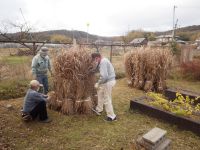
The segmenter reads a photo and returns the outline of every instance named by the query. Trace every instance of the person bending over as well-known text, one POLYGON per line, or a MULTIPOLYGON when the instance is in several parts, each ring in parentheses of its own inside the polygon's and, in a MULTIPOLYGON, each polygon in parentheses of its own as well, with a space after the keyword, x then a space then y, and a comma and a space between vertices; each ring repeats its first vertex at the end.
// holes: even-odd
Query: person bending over
POLYGON ((100 53, 92 53, 92 57, 93 61, 95 61, 97 65, 97 71, 98 69, 100 73, 100 77, 98 81, 95 85, 96 90, 97 88, 98 102, 97 107, 94 109, 92 110, 98 115, 100 115, 103 110, 103 106, 105 106, 105 109, 107 114, 106 121, 116 121, 117 119, 113 109, 112 100, 112 89, 116 83, 115 76, 116 76, 115 73, 114 68, 110 61, 106 58, 102 57, 100 53))

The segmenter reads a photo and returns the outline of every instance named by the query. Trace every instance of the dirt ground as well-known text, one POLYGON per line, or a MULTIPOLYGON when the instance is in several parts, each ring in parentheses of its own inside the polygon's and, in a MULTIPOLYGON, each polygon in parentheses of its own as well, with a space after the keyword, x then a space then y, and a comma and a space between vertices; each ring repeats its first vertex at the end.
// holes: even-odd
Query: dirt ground
MULTIPOLYGON (((129 111, 129 103, 131 99, 143 95, 144 93, 138 90, 129 88, 126 83, 126 79, 118 80, 113 92, 113 103, 115 111, 118 117, 118 122, 108 123, 103 120, 105 113, 100 116, 91 115, 91 116, 80 115, 66 116, 52 110, 48 110, 49 116, 54 120, 48 124, 43 124, 38 122, 24 123, 20 117, 20 109, 23 102, 23 98, 3 101, 0 101, 0 149, 14 149, 19 150, 23 149, 34 150, 54 149, 85 150, 114 150, 123 149, 125 150, 130 149, 130 144, 133 139, 136 139, 154 127, 158 127, 168 131, 167 135, 172 141, 172 150, 200 150, 200 138, 191 132, 178 129, 177 126, 168 123, 139 113, 133 113, 129 111), (1 106, 5 106, 10 103, 13 107, 13 110, 8 110, 1 106)), ((176 86, 178 85, 199 92, 200 84, 196 82, 173 81, 169 80, 167 85, 176 86)))

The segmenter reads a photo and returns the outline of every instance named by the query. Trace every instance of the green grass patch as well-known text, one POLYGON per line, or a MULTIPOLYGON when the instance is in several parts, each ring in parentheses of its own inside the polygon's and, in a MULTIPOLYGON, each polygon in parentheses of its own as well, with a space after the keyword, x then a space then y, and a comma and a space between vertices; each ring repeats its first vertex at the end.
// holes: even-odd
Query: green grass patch
POLYGON ((177 80, 168 79, 167 82, 167 86, 170 87, 175 87, 184 89, 200 93, 200 81, 194 81, 180 80, 181 79, 177 80))
POLYGON ((32 60, 30 57, 26 56, 5 56, 1 58, 1 62, 7 64, 12 65, 19 64, 23 64, 27 63, 31 60, 32 60))
POLYGON ((28 87, 28 85, 29 81, 27 80, 13 80, 5 81, 5 80, 2 82, 0 82, 0 100, 7 99, 17 98, 20 97, 24 96, 28 87))

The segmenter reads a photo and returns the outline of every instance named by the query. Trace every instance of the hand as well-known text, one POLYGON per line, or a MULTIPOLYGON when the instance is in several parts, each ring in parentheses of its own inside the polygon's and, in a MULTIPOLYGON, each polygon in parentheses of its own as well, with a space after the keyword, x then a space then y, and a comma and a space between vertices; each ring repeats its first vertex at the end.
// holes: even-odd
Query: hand
POLYGON ((48 98, 48 95, 43 94, 44 99, 45 98, 48 98))
POLYGON ((37 80, 37 76, 34 74, 32 75, 34 80, 37 80))
POLYGON ((99 89, 99 83, 95 83, 95 87, 94 85, 95 89, 99 89))
POLYGON ((54 76, 51 70, 50 73, 51 77, 53 77, 54 76))

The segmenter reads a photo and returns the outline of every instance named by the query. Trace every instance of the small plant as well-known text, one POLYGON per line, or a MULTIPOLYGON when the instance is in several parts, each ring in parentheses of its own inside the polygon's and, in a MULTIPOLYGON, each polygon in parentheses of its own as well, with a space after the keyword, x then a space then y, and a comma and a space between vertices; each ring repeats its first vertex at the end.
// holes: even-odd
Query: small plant
POLYGON ((175 55, 180 55, 181 51, 179 46, 178 45, 174 40, 173 43, 172 41, 170 46, 171 46, 172 53, 175 55))
POLYGON ((187 116, 188 117, 195 113, 200 112, 200 104, 198 104, 195 106, 193 106, 194 102, 194 101, 198 100, 199 97, 198 97, 194 99, 190 99, 189 96, 184 97, 184 96, 179 93, 176 93, 176 98, 172 101, 168 101, 168 100, 164 98, 162 94, 152 93, 154 92, 150 92, 146 94, 148 96, 153 99, 151 100, 153 101, 149 102, 149 103, 154 106, 162 108, 165 110, 169 111, 175 114, 183 116, 187 116))

